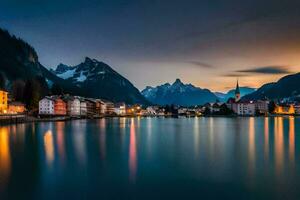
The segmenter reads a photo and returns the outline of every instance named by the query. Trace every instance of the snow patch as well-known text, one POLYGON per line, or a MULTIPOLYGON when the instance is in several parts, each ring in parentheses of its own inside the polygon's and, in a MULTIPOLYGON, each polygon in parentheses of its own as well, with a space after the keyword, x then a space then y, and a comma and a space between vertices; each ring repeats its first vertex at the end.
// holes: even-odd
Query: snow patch
POLYGON ((59 74, 57 74, 57 76, 63 79, 67 79, 73 77, 76 70, 77 69, 71 69, 73 70, 69 70, 63 73, 59 74))
POLYGON ((87 78, 83 73, 82 71, 80 75, 80 76, 76 78, 76 81, 79 82, 84 82, 87 78))

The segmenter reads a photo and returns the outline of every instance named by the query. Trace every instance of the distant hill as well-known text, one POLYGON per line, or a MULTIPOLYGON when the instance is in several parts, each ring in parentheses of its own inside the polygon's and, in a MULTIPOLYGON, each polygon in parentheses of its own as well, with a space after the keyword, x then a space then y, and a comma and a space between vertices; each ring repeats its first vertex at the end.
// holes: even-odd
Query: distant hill
POLYGON ((147 100, 154 104, 163 105, 171 104, 178 105, 186 106, 199 105, 204 104, 208 102, 214 102, 217 100, 217 96, 209 90, 207 89, 202 89, 198 87, 196 87, 191 84, 186 84, 182 83, 180 79, 176 79, 176 81, 172 84, 167 83, 156 87, 152 87, 148 86, 141 92, 147 100))
POLYGON ((266 98, 271 99, 278 99, 292 97, 299 96, 300 94, 300 73, 295 73, 297 74, 288 75, 273 83, 269 83, 265 84, 254 92, 243 97, 243 99, 250 100, 254 100, 266 98))
MULTIPOLYGON (((225 102, 230 98, 235 96, 235 89, 231 89, 233 90, 230 90, 226 93, 217 92, 213 93, 218 97, 221 102, 225 102)), ((256 90, 255 88, 245 87, 240 87, 240 89, 241 97, 242 97, 255 91, 256 90)))
POLYGON ((86 57, 83 62, 75 66, 69 66, 62 64, 57 66, 56 70, 52 70, 52 73, 61 78, 70 82, 78 87, 81 92, 86 96, 98 98, 102 98, 110 100, 116 102, 123 101, 131 104, 135 103, 148 104, 147 100, 143 97, 137 88, 135 88, 133 84, 114 70, 108 65, 95 59, 93 59, 86 57))

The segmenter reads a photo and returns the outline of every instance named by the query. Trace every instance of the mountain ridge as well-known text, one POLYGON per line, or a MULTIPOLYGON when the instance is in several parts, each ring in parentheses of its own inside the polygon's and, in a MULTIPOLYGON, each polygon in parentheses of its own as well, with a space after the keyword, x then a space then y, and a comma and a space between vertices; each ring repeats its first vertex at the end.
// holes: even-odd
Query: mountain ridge
POLYGON ((87 96, 92 97, 96 97, 108 99, 116 102, 120 101, 124 101, 131 104, 135 103, 148 104, 147 100, 142 96, 137 88, 128 80, 117 72, 111 67, 105 63, 96 59, 92 59, 88 57, 85 57, 84 61, 77 65, 72 66, 68 66, 64 64, 59 64, 55 70, 52 70, 52 73, 61 78, 70 82, 83 90, 87 96))
POLYGON ((267 83, 263 85, 254 92, 243 97, 242 99, 248 100, 252 100, 265 99, 265 98, 273 100, 292 97, 299 96, 300 94, 300 72, 297 73, 288 75, 281 78, 276 82, 267 83))
POLYGON ((177 78, 173 84, 167 83, 154 87, 148 86, 143 90, 141 92, 147 100, 155 104, 162 105, 172 104, 176 105, 187 106, 198 105, 203 104, 209 102, 214 102, 218 99, 217 98, 210 90, 197 87, 196 87, 191 84, 186 84, 182 83, 180 79, 177 78))

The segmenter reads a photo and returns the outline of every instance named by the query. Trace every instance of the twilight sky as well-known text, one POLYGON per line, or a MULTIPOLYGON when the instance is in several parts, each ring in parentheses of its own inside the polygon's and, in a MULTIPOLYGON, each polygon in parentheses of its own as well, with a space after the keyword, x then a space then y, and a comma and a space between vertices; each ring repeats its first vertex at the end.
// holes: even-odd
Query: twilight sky
POLYGON ((242 86, 258 87, 264 83, 274 81, 287 74, 300 71, 300 1, 284 0, 246 0, 240 1, 226 0, 51 0, 0 0, 0 27, 4 28, 27 41, 37 50, 41 63, 49 68, 54 68, 60 63, 75 65, 83 61, 86 56, 106 62, 132 82, 137 88, 142 89, 147 85, 155 86, 167 82, 174 82, 176 78, 203 88, 208 88, 214 91, 223 91, 234 87, 238 76, 242 86))

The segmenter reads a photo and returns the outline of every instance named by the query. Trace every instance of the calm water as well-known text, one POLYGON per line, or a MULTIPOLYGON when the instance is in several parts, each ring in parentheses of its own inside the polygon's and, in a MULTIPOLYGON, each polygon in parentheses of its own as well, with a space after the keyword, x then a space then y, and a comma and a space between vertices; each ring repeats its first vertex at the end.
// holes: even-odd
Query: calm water
POLYGON ((81 120, 65 122, 34 123, 0 127, 0 199, 104 199, 172 199, 227 198, 252 199, 256 198, 293 199, 300 199, 300 118, 288 117, 265 118, 189 118, 169 119, 157 118, 132 118, 89 120, 81 120))

